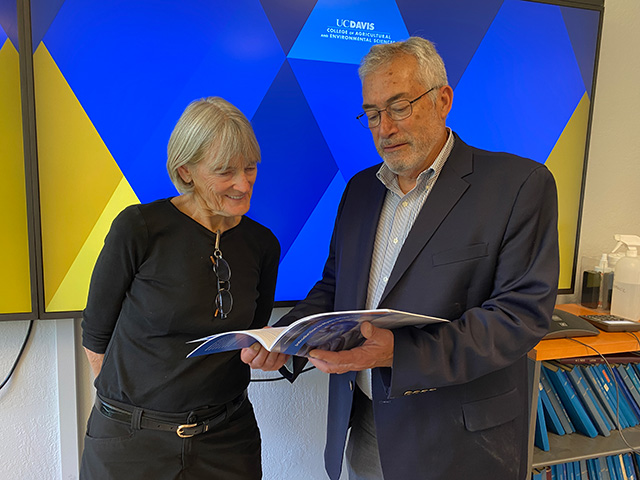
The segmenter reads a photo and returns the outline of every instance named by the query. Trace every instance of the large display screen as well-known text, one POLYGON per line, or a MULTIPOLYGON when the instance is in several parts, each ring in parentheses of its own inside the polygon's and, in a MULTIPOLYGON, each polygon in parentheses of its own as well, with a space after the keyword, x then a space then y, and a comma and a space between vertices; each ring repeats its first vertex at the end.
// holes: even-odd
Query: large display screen
POLYGON ((27 199, 23 142, 20 73, 17 6, 16 2, 0 1, 0 163, 2 170, 0 177, 0 204, 3 210, 0 219, 0 320, 21 318, 32 313, 34 304, 31 292, 30 258, 28 232, 27 199))
POLYGON ((177 195, 165 169, 167 141, 175 123, 188 102, 205 96, 221 96, 238 106, 252 122, 263 153, 249 215, 270 228, 283 246, 275 300, 285 302, 301 300, 321 275, 339 199, 348 179, 359 170, 380 162, 369 133, 356 119, 362 101, 357 69, 361 58, 373 44, 402 40, 417 34, 433 41, 444 59, 455 96, 448 124, 465 142, 481 148, 511 152, 547 164, 557 179, 560 194, 561 292, 572 290, 588 127, 601 14, 599 10, 520 0, 396 0, 319 0, 151 1, 32 0, 34 58, 46 312, 83 310, 90 273, 112 219, 126 205, 177 195))

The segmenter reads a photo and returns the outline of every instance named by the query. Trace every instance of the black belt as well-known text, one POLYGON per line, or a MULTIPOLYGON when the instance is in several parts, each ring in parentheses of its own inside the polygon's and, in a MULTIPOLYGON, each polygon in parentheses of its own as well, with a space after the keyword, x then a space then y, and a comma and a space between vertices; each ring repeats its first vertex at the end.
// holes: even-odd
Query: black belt
POLYGON ((174 415, 151 411, 130 406, 118 402, 118 406, 109 403, 96 395, 95 404, 96 409, 103 415, 118 422, 130 424, 136 428, 149 429, 174 432, 181 438, 188 438, 206 432, 231 416, 242 404, 247 397, 247 390, 231 401, 218 407, 196 411, 183 415, 174 415), (181 423, 180 416, 187 422, 197 422, 195 423, 181 423), (196 421, 199 416, 205 418, 201 421, 196 421), (212 411, 216 413, 207 413, 212 411))

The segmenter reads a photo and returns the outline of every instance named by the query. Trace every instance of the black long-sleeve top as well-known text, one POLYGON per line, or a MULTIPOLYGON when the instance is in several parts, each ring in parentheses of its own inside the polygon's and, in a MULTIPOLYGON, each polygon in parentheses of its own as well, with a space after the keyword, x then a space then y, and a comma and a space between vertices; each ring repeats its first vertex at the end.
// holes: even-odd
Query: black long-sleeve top
POLYGON ((232 272, 230 290, 233 296, 233 308, 225 320, 214 318, 217 287, 210 257, 213 253, 216 235, 177 209, 168 198, 147 204, 129 206, 114 220, 92 275, 87 305, 83 315, 83 346, 96 353, 105 353, 102 369, 95 382, 97 393, 106 398, 149 409, 167 412, 184 412, 201 407, 221 404, 237 396, 247 387, 250 377, 249 367, 241 362, 238 351, 186 358, 187 354, 199 344, 186 342, 224 331, 262 327, 267 324, 273 305, 280 250, 279 242, 270 230, 245 216, 238 225, 222 234, 219 247, 232 272))

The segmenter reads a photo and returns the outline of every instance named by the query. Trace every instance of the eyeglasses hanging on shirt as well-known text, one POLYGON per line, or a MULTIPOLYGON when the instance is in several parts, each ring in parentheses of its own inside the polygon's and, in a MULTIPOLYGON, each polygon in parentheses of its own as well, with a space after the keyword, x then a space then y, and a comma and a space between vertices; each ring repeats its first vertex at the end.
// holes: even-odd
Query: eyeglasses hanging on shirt
POLYGON ((213 255, 210 256, 213 266, 213 271, 217 279, 216 283, 217 287, 217 292, 215 300, 216 310, 213 318, 220 316, 220 319, 225 319, 232 309, 233 303, 233 298, 230 290, 230 286, 231 271, 228 262, 222 257, 222 253, 219 247, 219 243, 221 234, 219 230, 216 233, 216 241, 213 255))

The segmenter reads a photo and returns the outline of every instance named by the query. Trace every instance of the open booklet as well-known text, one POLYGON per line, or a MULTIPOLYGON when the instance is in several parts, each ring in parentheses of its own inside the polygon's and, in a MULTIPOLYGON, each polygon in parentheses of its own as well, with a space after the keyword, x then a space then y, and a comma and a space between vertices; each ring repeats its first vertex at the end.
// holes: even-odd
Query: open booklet
POLYGON ((269 351, 305 357, 312 349, 318 349, 336 351, 350 349, 363 343, 364 339, 360 332, 360 323, 367 321, 380 328, 395 328, 408 325, 421 326, 432 323, 449 322, 445 319, 387 309, 332 312, 316 314, 297 320, 289 326, 226 332, 195 340, 189 343, 201 342, 203 343, 190 353, 186 358, 202 355, 246 348, 258 341, 269 351))

